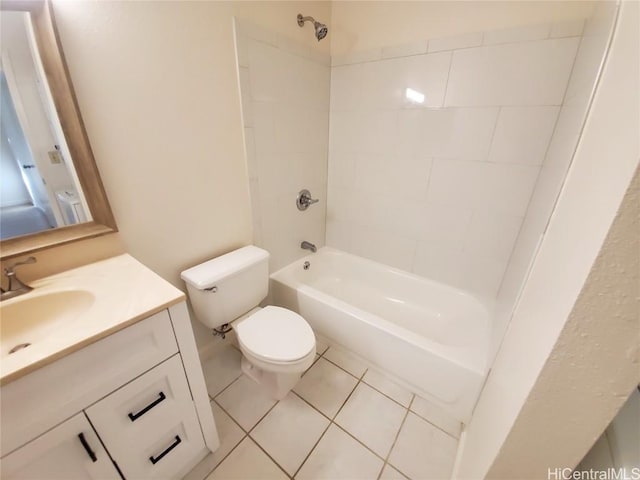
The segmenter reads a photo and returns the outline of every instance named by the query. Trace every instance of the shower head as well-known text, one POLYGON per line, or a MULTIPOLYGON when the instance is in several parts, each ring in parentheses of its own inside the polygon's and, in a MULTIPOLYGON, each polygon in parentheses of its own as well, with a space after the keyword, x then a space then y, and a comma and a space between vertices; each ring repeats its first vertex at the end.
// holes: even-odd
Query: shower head
POLYGON ((317 21, 312 17, 309 16, 303 17, 302 14, 297 14, 297 22, 300 27, 303 27, 305 22, 309 21, 313 22, 315 30, 315 35, 318 41, 319 41, 326 37, 328 30, 327 26, 317 21))

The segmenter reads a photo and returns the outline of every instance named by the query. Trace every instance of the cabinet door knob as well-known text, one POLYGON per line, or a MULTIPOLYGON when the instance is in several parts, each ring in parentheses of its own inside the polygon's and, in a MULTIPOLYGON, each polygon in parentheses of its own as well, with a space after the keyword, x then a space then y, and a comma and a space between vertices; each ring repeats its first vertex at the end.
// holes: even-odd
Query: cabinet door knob
POLYGON ((92 461, 92 462, 96 462, 97 461, 97 457, 95 453, 91 448, 86 439, 84 435, 84 433, 80 433, 79 432, 78 437, 81 443, 88 455, 92 461))
POLYGON ((152 456, 149 457, 149 459, 154 465, 178 445, 182 442, 181 438, 177 435, 176 434, 174 442, 161 453, 156 457, 152 456))
POLYGON ((142 416, 150 410, 166 399, 165 394, 161 391, 158 396, 158 398, 138 412, 136 413, 129 413, 128 416, 132 422, 142 416))

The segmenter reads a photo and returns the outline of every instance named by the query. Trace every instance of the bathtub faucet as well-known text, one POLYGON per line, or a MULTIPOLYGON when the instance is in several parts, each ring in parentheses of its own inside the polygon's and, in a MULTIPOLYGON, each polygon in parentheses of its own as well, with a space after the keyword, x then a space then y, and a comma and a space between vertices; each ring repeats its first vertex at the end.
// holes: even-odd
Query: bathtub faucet
POLYGON ((306 249, 311 251, 314 253, 318 250, 314 244, 307 241, 302 241, 301 245, 300 245, 302 249, 306 249))

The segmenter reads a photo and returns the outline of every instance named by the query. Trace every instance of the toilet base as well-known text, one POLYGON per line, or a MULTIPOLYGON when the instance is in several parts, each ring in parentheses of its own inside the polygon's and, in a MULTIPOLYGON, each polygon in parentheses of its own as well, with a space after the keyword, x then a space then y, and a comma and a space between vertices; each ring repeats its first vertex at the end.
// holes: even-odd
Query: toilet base
POLYGON ((286 396, 301 378, 302 372, 272 372, 266 371, 250 363, 243 354, 241 362, 241 368, 244 374, 263 387, 268 395, 276 400, 281 400, 286 396))

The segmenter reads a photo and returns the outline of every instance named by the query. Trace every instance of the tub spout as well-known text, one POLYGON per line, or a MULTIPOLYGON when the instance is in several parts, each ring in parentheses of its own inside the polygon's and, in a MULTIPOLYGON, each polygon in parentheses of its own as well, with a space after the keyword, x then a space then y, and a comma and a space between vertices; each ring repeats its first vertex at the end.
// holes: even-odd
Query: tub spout
POLYGON ((314 244, 307 241, 302 241, 301 245, 300 245, 302 249, 306 249, 311 251, 314 253, 318 250, 314 244))

